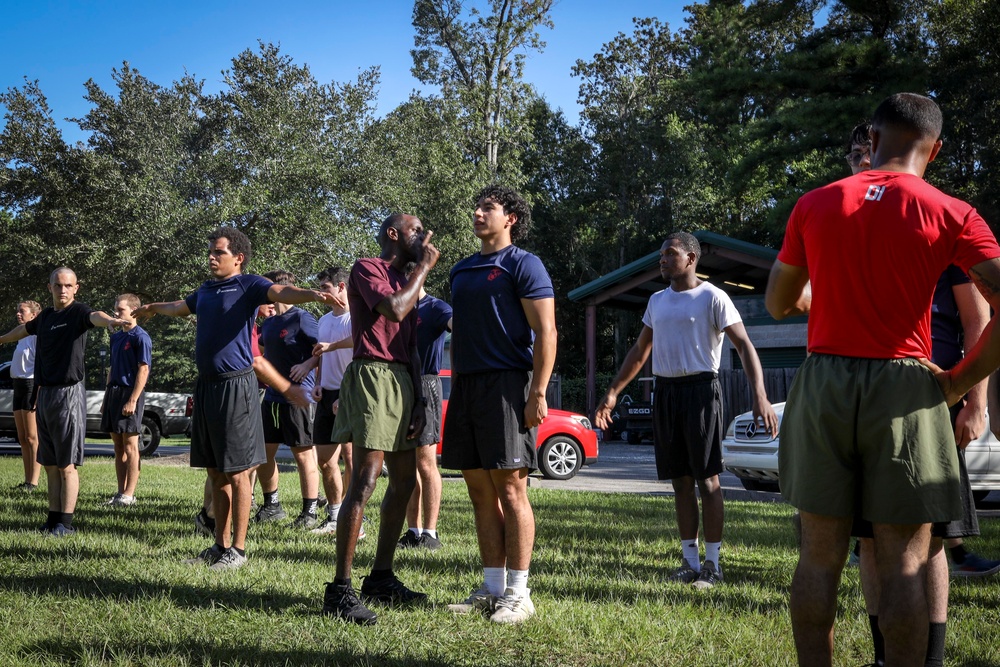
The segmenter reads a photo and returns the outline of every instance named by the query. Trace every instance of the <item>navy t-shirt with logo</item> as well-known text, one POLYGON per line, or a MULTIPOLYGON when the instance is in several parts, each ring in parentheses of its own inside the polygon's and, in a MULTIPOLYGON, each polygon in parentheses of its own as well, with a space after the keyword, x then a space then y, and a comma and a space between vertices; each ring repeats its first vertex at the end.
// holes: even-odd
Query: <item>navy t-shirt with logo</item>
POLYGON ((521 299, 536 300, 555 297, 552 282, 541 260, 532 254, 512 245, 497 252, 484 255, 477 253, 458 262, 450 271, 453 309, 452 356, 455 373, 473 373, 500 370, 531 370, 533 365, 532 346, 534 337, 521 303, 521 299))
MULTIPOLYGON (((311 358, 313 346, 318 342, 318 324, 316 318, 309 312, 293 306, 283 314, 277 314, 264 320, 261 326, 259 343, 263 350, 263 355, 283 377, 289 378, 292 367, 311 358)), ((269 386, 265 393, 265 400, 281 403, 288 403, 287 399, 269 386)), ((311 371, 307 377, 301 382, 302 386, 311 391, 315 382, 315 371, 311 371)))
POLYGON ((451 306, 442 300, 426 294, 417 304, 417 348, 420 356, 422 368, 420 372, 424 375, 435 375, 439 374, 442 363, 445 340, 449 322, 453 313, 451 306))
POLYGON ((143 364, 149 366, 151 362, 151 340, 147 332, 138 325, 127 331, 118 331, 112 334, 110 340, 110 386, 134 387, 139 365, 143 364))
POLYGON ((75 301, 68 306, 60 310, 49 307, 42 310, 36 318, 24 324, 28 334, 37 336, 36 345, 35 381, 40 386, 67 386, 75 384, 83 380, 85 375, 84 355, 88 331, 94 326, 90 320, 90 316, 94 311, 87 305, 75 301))
POLYGON ((953 368, 964 357, 964 344, 963 329, 957 303, 953 291, 955 286, 970 283, 969 277, 958 267, 951 264, 940 277, 936 286, 932 302, 931 313, 932 361, 945 370, 953 368))
POLYGON ((224 373, 245 370, 252 367, 251 330, 255 325, 255 319, 258 306, 269 303, 268 291, 273 283, 265 278, 251 274, 240 274, 224 280, 208 280, 200 288, 185 299, 188 309, 198 317, 196 333, 195 360, 200 374, 211 377, 224 373))

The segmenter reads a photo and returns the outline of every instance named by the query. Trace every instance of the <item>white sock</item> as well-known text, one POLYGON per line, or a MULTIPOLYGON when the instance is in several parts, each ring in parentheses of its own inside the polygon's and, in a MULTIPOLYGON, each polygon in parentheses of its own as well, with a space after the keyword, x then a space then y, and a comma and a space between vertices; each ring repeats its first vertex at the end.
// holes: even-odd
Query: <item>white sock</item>
POLYGON ((697 537, 696 539, 682 541, 682 551, 684 559, 693 570, 700 570, 699 551, 699 545, 697 537))
POLYGON ((721 541, 719 542, 705 542, 706 553, 705 560, 708 561, 712 561, 716 566, 718 570, 719 567, 719 561, 721 545, 721 541))
POLYGON ((498 597, 502 596, 505 590, 506 580, 506 572, 504 567, 494 568, 484 567, 484 576, 486 591, 490 594, 498 597))
POLYGON ((426 534, 435 539, 437 539, 438 535, 436 530, 431 530, 426 528, 422 530, 422 534, 426 534))
POLYGON ((521 595, 526 594, 527 590, 527 583, 529 570, 507 570, 507 587, 514 590, 521 595))
POLYGON ((410 527, 407 531, 413 533, 415 537, 419 537, 421 533, 421 529, 419 528, 410 527))
POLYGON ((327 505, 328 516, 335 520, 336 520, 338 515, 341 508, 342 503, 335 504, 331 503, 327 505))

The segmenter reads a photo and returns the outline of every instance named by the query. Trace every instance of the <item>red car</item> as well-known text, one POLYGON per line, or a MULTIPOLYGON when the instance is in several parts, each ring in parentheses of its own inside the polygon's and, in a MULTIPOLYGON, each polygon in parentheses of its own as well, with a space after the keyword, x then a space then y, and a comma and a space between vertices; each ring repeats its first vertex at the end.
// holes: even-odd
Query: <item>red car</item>
MULTIPOLYGON (((548 415, 538 428, 536 443, 538 450, 538 465, 545 478, 562 480, 569 479, 576 475, 583 465, 590 465, 598 460, 598 439, 589 419, 585 415, 549 408, 548 415)), ((440 371, 443 393, 442 435, 451 387, 451 371, 446 369, 440 371)), ((437 446, 438 457, 441 453, 440 441, 437 446)))

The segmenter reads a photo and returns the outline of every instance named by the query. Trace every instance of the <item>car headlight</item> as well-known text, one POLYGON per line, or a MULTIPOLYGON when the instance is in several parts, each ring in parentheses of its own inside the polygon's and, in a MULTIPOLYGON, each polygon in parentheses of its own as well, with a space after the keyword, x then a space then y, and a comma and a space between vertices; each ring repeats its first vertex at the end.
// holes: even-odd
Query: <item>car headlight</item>
POLYGON ((592 429, 591 423, 589 419, 582 415, 574 415, 570 417, 582 426, 582 428, 589 430, 592 429))

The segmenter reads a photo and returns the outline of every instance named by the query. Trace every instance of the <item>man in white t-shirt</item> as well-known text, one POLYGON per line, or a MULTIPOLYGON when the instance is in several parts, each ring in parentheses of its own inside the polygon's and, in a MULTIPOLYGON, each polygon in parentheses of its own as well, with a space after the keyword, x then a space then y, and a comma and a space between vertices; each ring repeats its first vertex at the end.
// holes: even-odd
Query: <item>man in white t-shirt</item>
POLYGON ((721 392, 718 375, 724 333, 730 340, 739 355, 753 395, 753 414, 762 427, 773 435, 777 434, 777 418, 766 396, 760 362, 739 315, 728 294, 697 277, 696 271, 701 252, 699 241, 689 233, 674 233, 667 237, 660 250, 660 274, 671 286, 651 296, 643 320, 643 329, 597 409, 595 421, 600 428, 607 428, 620 391, 638 374, 652 351, 652 368, 656 378, 653 409, 655 454, 659 480, 670 479, 674 490, 678 527, 682 541, 683 563, 670 577, 671 582, 692 583, 698 589, 710 588, 724 579, 719 561, 723 528, 723 498, 718 476, 722 471, 721 441, 723 430, 721 392), (706 547, 704 562, 699 561, 699 511, 696 482, 701 496, 706 547))
MULTIPOLYGON (((320 290, 332 294, 334 302, 330 312, 320 318, 318 324, 318 342, 314 349, 314 358, 318 357, 317 377, 312 396, 317 403, 313 431, 313 437, 324 488, 329 502, 327 506, 328 517, 311 533, 336 535, 337 519, 345 490, 338 459, 343 454, 346 478, 350 480, 352 469, 351 443, 334 443, 331 438, 336 417, 336 408, 344 373, 353 356, 351 320, 347 297, 347 283, 350 273, 348 268, 332 267, 320 273, 318 279, 320 290)), ((359 538, 364 537, 363 526, 359 538)))

